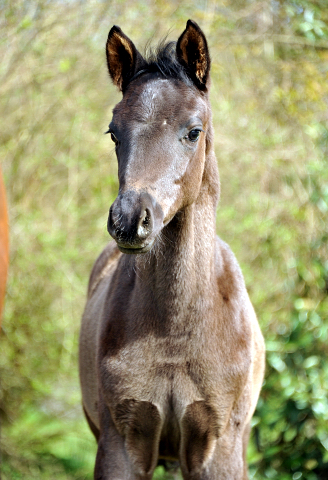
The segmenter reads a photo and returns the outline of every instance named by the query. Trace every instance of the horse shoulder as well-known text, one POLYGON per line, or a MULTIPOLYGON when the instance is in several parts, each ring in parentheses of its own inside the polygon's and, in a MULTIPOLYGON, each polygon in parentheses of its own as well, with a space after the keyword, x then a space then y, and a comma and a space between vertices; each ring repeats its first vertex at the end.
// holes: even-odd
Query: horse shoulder
POLYGON ((227 333, 226 344, 232 346, 230 359, 231 365, 236 364, 244 365, 244 373, 248 372, 247 376, 251 378, 252 398, 252 408, 250 411, 255 407, 264 373, 264 355, 265 347, 264 340, 257 319, 255 311, 249 297, 241 270, 235 256, 227 244, 217 237, 216 247, 216 263, 218 296, 220 307, 220 316, 224 316, 227 333))
POLYGON ((106 301, 107 293, 111 280, 121 254, 118 249, 115 242, 110 242, 105 248, 97 259, 94 265, 90 276, 88 290, 88 297, 82 318, 80 334, 79 362, 80 366, 80 378, 83 397, 83 407, 88 421, 95 429, 99 429, 98 404, 97 356, 98 341, 101 329, 102 319, 102 311, 106 301))
POLYGON ((232 347, 230 361, 236 355, 237 364, 242 357, 246 360, 251 361, 255 353, 256 343, 260 344, 259 335, 259 329, 255 312, 249 297, 241 270, 235 256, 228 245, 217 236, 216 245, 216 286, 217 290, 216 299, 216 307, 218 322, 220 326, 220 336, 223 334, 225 338, 225 344, 232 347))
POLYGON ((230 300, 234 300, 241 314, 247 318, 256 338, 254 340, 260 347, 263 342, 263 338, 259 326, 254 308, 249 297, 242 272, 237 260, 234 254, 228 245, 217 236, 216 250, 217 258, 216 264, 218 292, 224 301, 229 303, 230 300))
POLYGON ((228 302, 232 300, 238 300, 242 306, 248 296, 243 276, 239 265, 235 256, 229 246, 222 239, 217 236, 216 239, 216 265, 215 263, 216 273, 217 287, 219 291, 219 294, 224 301, 228 302))

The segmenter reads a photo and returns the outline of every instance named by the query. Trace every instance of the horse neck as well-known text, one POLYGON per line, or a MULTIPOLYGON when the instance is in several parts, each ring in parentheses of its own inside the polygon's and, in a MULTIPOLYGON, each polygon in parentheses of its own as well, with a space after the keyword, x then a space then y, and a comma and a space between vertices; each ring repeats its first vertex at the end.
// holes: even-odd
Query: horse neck
POLYGON ((137 289, 149 288, 151 292, 151 298, 157 302, 164 313, 166 307, 171 311, 183 310, 200 297, 204 299, 210 295, 213 289, 215 253, 215 225, 216 209, 219 193, 219 183, 217 166, 214 154, 210 154, 207 159, 204 172, 202 185, 196 202, 180 211, 163 231, 155 247, 147 255, 136 258, 137 289))

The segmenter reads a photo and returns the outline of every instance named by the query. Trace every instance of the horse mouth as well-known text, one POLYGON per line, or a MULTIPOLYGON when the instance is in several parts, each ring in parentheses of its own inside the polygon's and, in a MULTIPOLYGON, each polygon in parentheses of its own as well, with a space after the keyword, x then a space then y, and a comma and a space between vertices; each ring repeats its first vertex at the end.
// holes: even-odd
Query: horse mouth
POLYGON ((150 242, 146 245, 141 247, 137 247, 133 246, 129 247, 125 245, 126 246, 123 246, 119 244, 117 244, 120 251, 125 254, 133 254, 131 255, 142 254, 147 252, 152 248, 154 241, 150 242))

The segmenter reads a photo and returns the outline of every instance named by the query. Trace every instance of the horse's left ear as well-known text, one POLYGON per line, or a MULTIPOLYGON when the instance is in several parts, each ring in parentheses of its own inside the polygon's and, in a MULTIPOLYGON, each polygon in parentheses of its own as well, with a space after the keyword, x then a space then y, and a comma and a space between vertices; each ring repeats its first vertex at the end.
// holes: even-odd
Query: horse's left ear
POLYGON ((198 25, 191 20, 188 20, 185 31, 181 35, 178 40, 176 48, 177 57, 179 61, 186 69, 189 76, 200 90, 206 90, 209 75, 210 65, 210 58, 206 39, 204 34, 198 25))
POLYGON ((144 60, 142 56, 136 48, 132 41, 128 38, 118 26, 113 26, 109 33, 106 48, 106 53, 108 69, 113 82, 123 93, 132 77, 133 77, 140 68, 144 62, 144 60))

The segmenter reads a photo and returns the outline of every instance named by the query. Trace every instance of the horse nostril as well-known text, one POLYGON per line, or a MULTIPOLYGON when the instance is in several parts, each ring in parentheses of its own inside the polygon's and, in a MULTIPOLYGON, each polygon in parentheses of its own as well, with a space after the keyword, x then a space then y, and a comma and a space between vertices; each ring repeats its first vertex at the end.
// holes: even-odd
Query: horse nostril
POLYGON ((145 228, 146 227, 149 225, 150 219, 149 214, 148 216, 147 212, 142 222, 142 224, 145 228))
POLYGON ((148 208, 146 208, 140 218, 137 233, 140 239, 141 238, 145 238, 150 234, 151 230, 151 216, 150 212, 148 208))
POLYGON ((112 212, 113 206, 111 206, 109 212, 107 224, 107 230, 110 235, 112 231, 113 220, 112 219, 112 212))

